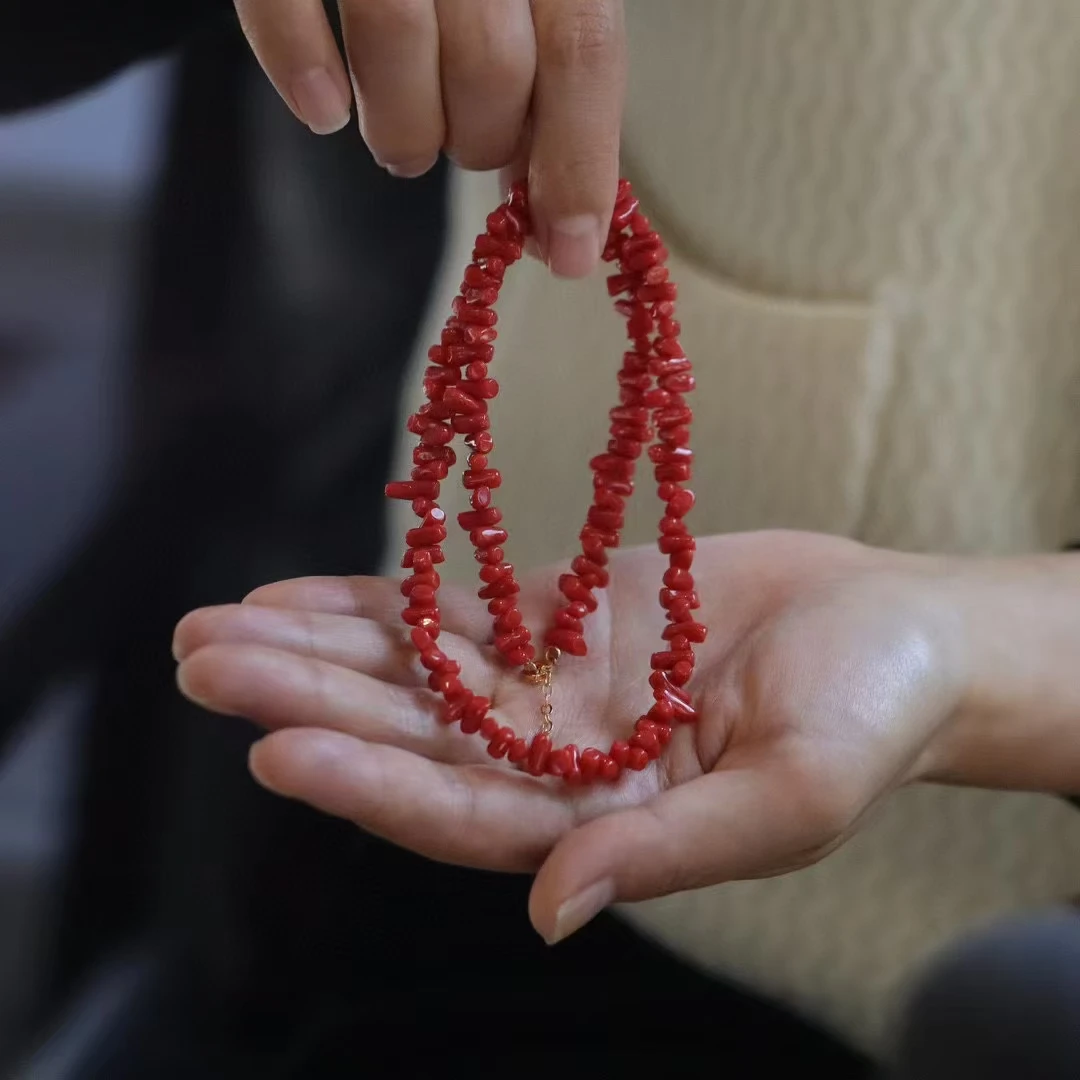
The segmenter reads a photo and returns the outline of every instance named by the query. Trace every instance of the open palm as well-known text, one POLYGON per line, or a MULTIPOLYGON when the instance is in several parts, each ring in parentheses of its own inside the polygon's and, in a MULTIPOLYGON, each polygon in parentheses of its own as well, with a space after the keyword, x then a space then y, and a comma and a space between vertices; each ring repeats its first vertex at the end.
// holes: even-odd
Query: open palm
MULTIPOLYGON (((560 936, 613 899, 633 900, 723 880, 778 873, 811 862, 840 842, 875 798, 912 776, 936 730, 955 706, 958 690, 934 632, 933 590, 918 587, 934 573, 921 563, 824 536, 776 532, 708 538, 699 545, 695 568, 703 605, 698 617, 711 628, 689 688, 699 712, 697 724, 678 726, 663 757, 642 772, 626 772, 617 783, 579 787, 523 774, 487 756, 485 742, 441 723, 441 699, 431 691, 400 618, 402 600, 396 582, 375 578, 309 578, 262 587, 240 604, 192 612, 178 626, 175 644, 182 690, 209 709, 248 717, 272 731, 252 752, 252 768, 261 783, 433 858, 492 869, 539 872, 531 903, 534 922, 548 938, 560 936)), ((666 559, 643 547, 613 557, 611 582, 588 626, 589 655, 559 664, 553 699, 556 741, 603 748, 628 735, 651 702, 648 655, 657 648, 664 619, 655 599, 666 559)), ((441 649, 461 663, 464 684, 492 699, 495 717, 525 737, 538 727, 540 694, 495 652, 483 604, 470 593, 443 588, 441 649)), ((520 606, 535 635, 558 603, 555 569, 525 577, 520 606)))

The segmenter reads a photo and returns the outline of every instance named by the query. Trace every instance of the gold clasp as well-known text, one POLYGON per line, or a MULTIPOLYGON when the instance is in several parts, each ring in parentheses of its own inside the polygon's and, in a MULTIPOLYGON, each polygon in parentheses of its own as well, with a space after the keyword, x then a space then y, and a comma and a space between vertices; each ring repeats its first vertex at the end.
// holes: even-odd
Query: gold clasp
POLYGON ((525 679, 532 684, 540 686, 542 695, 540 730, 541 734, 550 734, 553 726, 551 718, 553 707, 551 702, 555 667, 561 655, 561 650, 550 645, 545 651, 542 663, 529 662, 525 665, 523 671, 525 679))

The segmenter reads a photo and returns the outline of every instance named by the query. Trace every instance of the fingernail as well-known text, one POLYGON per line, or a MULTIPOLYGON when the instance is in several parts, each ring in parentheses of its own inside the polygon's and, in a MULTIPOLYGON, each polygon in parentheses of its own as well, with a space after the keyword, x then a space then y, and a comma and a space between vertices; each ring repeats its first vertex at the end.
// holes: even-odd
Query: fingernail
POLYGON ((546 940, 549 945, 554 945, 576 932, 593 919, 615 899, 615 889, 613 880, 605 879, 585 888, 564 902, 558 909, 552 934, 546 940))
POLYGON ((389 164, 385 166, 387 172, 397 178, 416 178, 428 172, 435 163, 433 159, 415 159, 407 162, 389 164))
POLYGON ((581 215, 556 221, 551 224, 547 239, 547 263, 553 273, 565 277, 582 277, 593 271, 601 252, 599 219, 591 215, 581 215))
POLYGON ((322 135, 338 131, 348 123, 351 115, 351 101, 338 86, 325 68, 320 67, 309 70, 292 82, 293 99, 305 123, 314 133, 322 135))
POLYGON ((176 680, 177 686, 182 695, 195 704, 206 709, 207 704, 192 692, 188 684, 186 667, 182 662, 178 667, 176 673, 176 680))
POLYGON ((275 795, 282 795, 281 791, 261 772, 258 763, 258 758, 257 749, 264 740, 260 739, 251 745, 248 754, 248 765, 249 771, 257 783, 265 789, 275 795))

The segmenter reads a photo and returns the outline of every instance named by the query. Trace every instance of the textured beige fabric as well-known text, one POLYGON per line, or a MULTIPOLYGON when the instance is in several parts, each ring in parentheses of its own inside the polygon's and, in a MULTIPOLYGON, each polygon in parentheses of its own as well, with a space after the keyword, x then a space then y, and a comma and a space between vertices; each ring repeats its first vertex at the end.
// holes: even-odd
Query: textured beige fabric
MULTIPOLYGON (((625 131, 625 168, 672 248, 686 346, 696 362, 696 528, 703 532, 781 525, 817 529, 909 549, 1004 553, 1054 549, 1080 530, 1080 143, 1074 118, 1080 102, 1080 7, 1070 0, 631 0, 627 7, 634 62, 625 131)), ((899 991, 926 952, 966 926, 1000 912, 1080 892, 1080 816, 1049 798, 924 788, 898 795, 860 838, 822 865, 780 880, 728 886, 638 907, 627 916, 690 956, 803 1006, 870 1049, 879 1048, 899 991)), ((500 303, 498 457, 508 481, 499 498, 513 531, 513 562, 523 568, 571 554, 591 486, 585 462, 600 446, 622 337, 601 285, 562 285, 529 265, 514 270, 500 303)), ((470 176, 457 182, 455 232, 424 344, 435 341, 473 238, 496 197, 492 179, 470 176)), ((657 509, 645 484, 629 521, 630 539, 651 540, 657 509)), ((451 576, 473 572, 461 548, 447 567, 451 576)), ((465 506, 454 485, 445 486, 448 513, 465 506)), ((420 352, 409 401, 418 395, 420 352)))

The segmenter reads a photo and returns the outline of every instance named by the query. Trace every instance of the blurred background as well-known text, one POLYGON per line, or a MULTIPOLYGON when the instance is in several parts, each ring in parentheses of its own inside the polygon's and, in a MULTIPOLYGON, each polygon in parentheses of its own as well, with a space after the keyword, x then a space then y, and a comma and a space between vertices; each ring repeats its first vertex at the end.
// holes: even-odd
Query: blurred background
POLYGON ((828 1064, 832 1077, 865 1075, 862 1059, 792 1015, 682 966, 611 919, 551 955, 524 920, 527 882, 435 867, 260 791, 246 775, 247 724, 202 715, 175 693, 169 643, 174 622, 195 605, 234 600, 259 583, 296 574, 373 572, 383 547, 382 493, 404 369, 445 235, 445 170, 402 184, 375 167, 354 131, 317 139, 289 116, 251 61, 226 4, 205 4, 207 17, 171 21, 172 3, 151 33, 135 5, 121 2, 116 26, 68 28, 57 41, 44 8, 16 4, 15 30, 0 47, 0 618, 0 1073, 31 1078, 421 1076, 452 1066, 503 1076, 503 1052, 519 1054, 514 1076, 549 1074, 572 1053, 579 1069, 618 1068, 653 1050, 671 1065, 673 1050, 647 1032, 631 1047, 617 1035, 616 1021, 634 1010, 703 1018, 699 1038, 686 1040, 682 1076, 711 1071, 711 1024, 720 1009, 730 1023, 728 1058, 828 1064))

